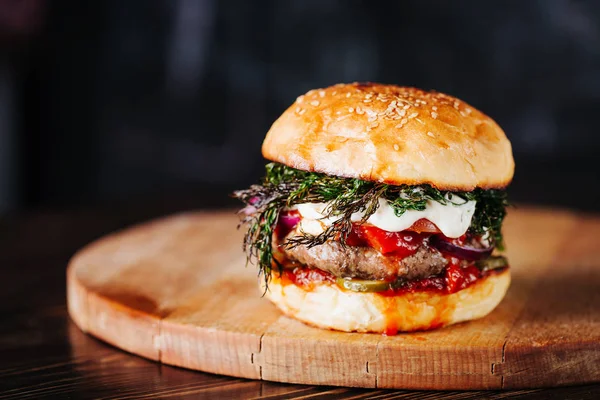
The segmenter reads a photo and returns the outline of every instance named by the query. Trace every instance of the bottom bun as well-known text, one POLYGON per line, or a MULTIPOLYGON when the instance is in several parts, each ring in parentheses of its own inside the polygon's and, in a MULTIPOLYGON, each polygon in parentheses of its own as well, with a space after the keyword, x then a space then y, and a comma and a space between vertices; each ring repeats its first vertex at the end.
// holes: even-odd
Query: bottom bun
POLYGON ((309 289, 290 282, 284 282, 274 274, 265 295, 281 310, 289 316, 318 327, 349 332, 372 332, 392 334, 398 332, 433 329, 460 322, 484 317, 498 305, 504 296, 510 284, 510 271, 507 269, 480 279, 470 286, 453 294, 444 294, 431 291, 427 292, 405 293, 394 296, 386 296, 375 293, 361 293, 344 290, 334 284, 326 283, 316 283, 309 289))

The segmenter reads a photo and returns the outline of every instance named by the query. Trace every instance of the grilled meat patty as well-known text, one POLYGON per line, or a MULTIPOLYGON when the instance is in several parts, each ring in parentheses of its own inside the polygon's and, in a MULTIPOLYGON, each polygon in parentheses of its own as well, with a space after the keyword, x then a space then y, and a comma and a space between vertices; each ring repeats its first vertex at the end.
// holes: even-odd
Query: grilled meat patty
MULTIPOLYGON (((447 264, 447 260, 443 257, 439 251, 424 244, 413 255, 403 258, 393 255, 383 255, 376 250, 370 247, 342 246, 339 242, 329 241, 325 243, 309 248, 303 244, 289 249, 279 243, 279 251, 285 255, 289 260, 298 262, 306 266, 320 269, 328 272, 338 277, 344 277, 373 280, 393 280, 397 279, 410 280, 426 278, 441 273, 447 264)), ((294 231, 290 235, 295 235, 294 231)))

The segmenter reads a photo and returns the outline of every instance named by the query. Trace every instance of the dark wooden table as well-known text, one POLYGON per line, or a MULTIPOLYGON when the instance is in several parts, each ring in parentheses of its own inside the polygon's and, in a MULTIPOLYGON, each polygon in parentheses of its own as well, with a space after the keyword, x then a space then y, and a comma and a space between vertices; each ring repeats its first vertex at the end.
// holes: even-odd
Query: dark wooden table
POLYGON ((152 398, 203 398, 216 399, 239 398, 283 399, 292 398, 350 398, 354 399, 373 398, 499 399, 504 398, 534 399, 600 399, 600 384, 572 387, 513 391, 441 392, 395 390, 379 390, 293 385, 241 379, 190 371, 161 365, 121 351, 80 332, 69 319, 65 303, 65 267, 71 255, 84 244, 106 233, 152 217, 191 207, 187 202, 176 205, 155 204, 145 207, 120 205, 109 210, 105 208, 94 211, 42 212, 27 215, 11 216, 0 219, 0 349, 0 399, 15 398, 114 398, 129 399, 152 398))

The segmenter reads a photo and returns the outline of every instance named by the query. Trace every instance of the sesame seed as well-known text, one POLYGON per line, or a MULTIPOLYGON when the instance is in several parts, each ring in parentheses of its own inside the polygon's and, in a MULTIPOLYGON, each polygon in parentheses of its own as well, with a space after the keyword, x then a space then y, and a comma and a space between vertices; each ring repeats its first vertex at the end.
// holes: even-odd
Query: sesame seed
POLYGON ((349 92, 346 93, 346 98, 349 98, 351 95, 351 93, 349 92))
POLYGON ((334 91, 331 93, 334 97, 337 93, 337 91, 334 91))
POLYGON ((300 115, 304 114, 306 111, 306 109, 302 109, 297 113, 300 115))
POLYGON ((351 113, 354 112, 354 108, 353 107, 349 107, 348 111, 351 113))
POLYGON ((399 116, 404 117, 406 115, 406 111, 407 110, 403 109, 398 111, 398 115, 401 115, 399 116))
POLYGON ((438 109, 438 107, 437 106, 433 106, 432 109, 433 111, 437 111, 438 109))
POLYGON ((418 113, 416 112, 412 113, 407 117, 410 119, 414 118, 418 116, 418 113))
POLYGON ((399 148, 398 144, 394 144, 393 146, 394 150, 398 151, 399 149, 399 148))
POLYGON ((406 110, 410 108, 410 106, 411 105, 407 104, 403 106, 403 109, 406 110))
POLYGON ((408 119, 407 118, 403 118, 401 121, 402 126, 403 125, 407 123, 408 121, 408 119))
POLYGON ((319 95, 322 99, 325 95, 325 91, 324 90, 321 90, 319 91, 319 95))
POLYGON ((433 119, 437 119, 438 114, 435 112, 431 112, 431 116, 433 119))
POLYGON ((315 107, 319 105, 321 103, 317 100, 314 100, 310 102, 310 105, 315 106, 315 107))
POLYGON ((435 137, 434 133, 430 132, 427 132, 427 135, 433 138, 435 137))
POLYGON ((298 97, 297 96, 296 102, 298 103, 302 103, 304 98, 304 96, 302 95, 298 97))

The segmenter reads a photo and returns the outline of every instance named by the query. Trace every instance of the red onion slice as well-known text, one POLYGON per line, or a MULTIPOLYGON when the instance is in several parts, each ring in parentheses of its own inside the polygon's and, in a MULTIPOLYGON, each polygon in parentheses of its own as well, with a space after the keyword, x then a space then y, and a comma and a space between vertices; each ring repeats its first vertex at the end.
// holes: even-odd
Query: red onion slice
POLYGON ((247 216, 251 216, 255 214, 258 210, 256 206, 259 203, 260 199, 258 196, 253 196, 247 201, 247 205, 238 212, 241 214, 243 214, 247 216))
POLYGON ((441 252, 448 254, 460 259, 472 261, 480 260, 490 256, 495 246, 490 246, 486 248, 476 248, 468 246, 463 246, 452 243, 439 235, 433 235, 430 239, 430 243, 441 252))
POLYGON ((301 217, 298 215, 293 214, 281 213, 279 216, 279 222, 284 228, 287 232, 289 232, 293 230, 300 221, 301 217))

